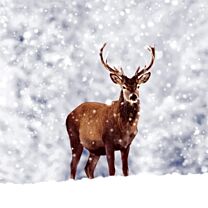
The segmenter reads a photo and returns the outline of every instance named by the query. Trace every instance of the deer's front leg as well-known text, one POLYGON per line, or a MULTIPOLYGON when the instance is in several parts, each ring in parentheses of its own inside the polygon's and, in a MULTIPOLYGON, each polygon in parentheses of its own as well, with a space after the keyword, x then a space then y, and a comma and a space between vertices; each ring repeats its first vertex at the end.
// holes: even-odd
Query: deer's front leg
POLYGON ((105 144, 105 148, 107 160, 109 169, 109 175, 111 176, 115 175, 115 164, 114 164, 115 162, 114 149, 112 144, 107 144, 109 143, 105 144))
POLYGON ((128 176, 128 157, 130 146, 130 145, 126 148, 121 150, 122 165, 123 173, 124 176, 128 176))

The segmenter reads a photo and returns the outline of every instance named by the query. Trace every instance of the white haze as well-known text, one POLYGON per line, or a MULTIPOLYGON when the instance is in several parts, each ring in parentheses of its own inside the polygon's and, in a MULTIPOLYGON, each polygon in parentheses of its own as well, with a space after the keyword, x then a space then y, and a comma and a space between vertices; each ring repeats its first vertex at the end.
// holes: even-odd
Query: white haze
MULTIPOLYGON (((140 89, 141 111, 141 117, 138 128, 139 132, 132 144, 129 158, 130 174, 134 175, 143 172, 147 172, 155 174, 164 174, 176 172, 182 174, 208 172, 208 140, 207 136, 208 90, 208 38, 207 34, 208 26, 208 0, 193 1, 185 0, 156 0, 138 1, 134 0, 114 1, 92 1, 78 0, 74 1, 60 0, 44 0, 40 1, 32 0, 1 0, 0 5, 0 149, 0 182, 27 183, 53 180, 60 181, 68 179, 71 154, 69 142, 65 127, 65 120, 68 113, 81 103, 87 101, 107 102, 118 99, 120 89, 111 81, 107 72, 100 64, 99 50, 104 42, 108 43, 105 53, 111 65, 122 66, 128 77, 133 75, 138 65, 143 66, 149 62, 150 56, 144 45, 155 45, 156 51, 156 59, 150 80, 140 89)), ((95 172, 95 176, 108 176, 107 161, 102 157, 95 172)), ((85 165, 88 153, 84 151, 78 170, 78 178, 86 177, 83 170, 85 165)), ((122 175, 119 152, 116 156, 116 175, 122 175)))

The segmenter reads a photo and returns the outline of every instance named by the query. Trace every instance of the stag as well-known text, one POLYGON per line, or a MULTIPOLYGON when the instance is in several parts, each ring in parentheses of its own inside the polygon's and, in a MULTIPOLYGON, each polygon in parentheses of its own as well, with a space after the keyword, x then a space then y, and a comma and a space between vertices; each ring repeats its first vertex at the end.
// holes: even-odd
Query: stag
POLYGON ((110 77, 114 83, 120 85, 121 89, 119 100, 113 101, 111 105, 107 105, 103 103, 93 102, 87 102, 83 103, 73 110, 67 117, 66 122, 66 126, 70 141, 72 153, 71 168, 71 178, 75 179, 77 167, 79 161, 84 147, 89 151, 89 157, 85 167, 85 171, 88 178, 94 178, 94 170, 101 155, 106 155, 109 171, 109 175, 115 175, 115 168, 114 159, 115 161, 114 151, 120 150, 121 154, 123 175, 128 177, 128 157, 131 144, 137 133, 137 126, 139 119, 140 106, 139 93, 140 85, 148 81, 151 74, 150 70, 155 60, 155 48, 150 46, 146 47, 151 53, 151 60, 149 65, 145 66, 141 69, 138 67, 133 77, 129 78, 124 75, 122 68, 118 69, 118 68, 109 66, 107 62, 103 58, 103 50, 106 46, 106 42, 100 50, 100 57, 102 65, 110 72, 110 77))

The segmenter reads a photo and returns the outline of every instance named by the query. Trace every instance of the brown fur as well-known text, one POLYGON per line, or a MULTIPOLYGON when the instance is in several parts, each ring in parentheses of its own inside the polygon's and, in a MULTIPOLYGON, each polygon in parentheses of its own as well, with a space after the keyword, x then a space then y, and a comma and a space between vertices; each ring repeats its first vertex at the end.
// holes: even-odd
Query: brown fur
POLYGON ((72 150, 71 173, 71 178, 75 179, 77 166, 84 148, 86 148, 90 153, 85 169, 88 178, 94 178, 94 170, 101 155, 106 155, 109 169, 109 175, 115 175, 114 155, 114 151, 119 150, 121 151, 122 165, 123 173, 126 177, 128 174, 128 156, 131 143, 137 132, 137 125, 139 117, 139 87, 149 79, 151 74, 148 70, 152 67, 155 57, 155 48, 149 46, 148 49, 152 54, 152 59, 149 65, 140 70, 139 66, 135 74, 132 78, 129 78, 123 74, 123 69, 119 70, 111 67, 107 64, 107 59, 105 62, 102 55, 103 50, 106 45, 106 42, 100 50, 100 56, 103 66, 110 72, 110 76, 113 82, 120 85, 122 88, 119 100, 114 102, 109 106, 102 103, 90 102, 84 103, 79 106, 68 115, 66 122, 66 126, 69 136, 72 150))
MULTIPOLYGON (((79 106, 68 115, 66 122, 67 130, 70 138, 72 151, 71 176, 73 178, 75 178, 76 170, 77 163, 80 158, 83 147, 87 149, 90 153, 89 160, 86 166, 85 170, 89 178, 93 178, 94 167, 90 169, 90 163, 93 163, 94 158, 99 159, 100 155, 106 155, 107 152, 107 158, 110 164, 113 163, 110 167, 109 171, 110 175, 114 175, 115 171, 114 164, 114 150, 120 150, 123 155, 122 159, 125 164, 127 159, 130 145, 137 132, 137 125, 139 117, 138 113, 139 111, 139 102, 132 104, 132 105, 124 100, 122 90, 121 95, 119 100, 114 102, 109 106, 105 104, 92 102, 84 103, 79 106), (107 151, 110 147, 113 151, 107 151)), ((124 175, 128 175, 128 167, 124 166, 124 175)))

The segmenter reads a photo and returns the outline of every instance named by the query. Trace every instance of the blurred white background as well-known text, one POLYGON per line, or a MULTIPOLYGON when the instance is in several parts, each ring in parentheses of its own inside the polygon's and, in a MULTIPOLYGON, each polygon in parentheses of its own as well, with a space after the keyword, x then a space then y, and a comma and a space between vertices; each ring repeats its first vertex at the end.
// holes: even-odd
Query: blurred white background
MULTIPOLYGON (((145 45, 156 45, 156 59, 151 78, 141 89, 141 117, 139 125, 139 132, 132 145, 129 159, 130 165, 130 174, 137 174, 143 172, 162 174, 177 172, 183 174, 208 172, 208 122, 207 118, 208 108, 208 38, 207 34, 208 26, 208 4, 207 0, 194 1, 190 0, 154 0, 138 1, 134 0, 112 1, 97 0, 93 1, 81 0, 72 1, 62 0, 44 0, 40 1, 32 0, 1 0, 0 5, 0 149, 0 182, 26 183, 53 180, 59 181, 68 179, 71 154, 68 136, 65 127, 65 120, 68 113, 81 103, 87 101, 108 102, 119 98, 119 88, 110 80, 109 75, 100 63, 99 50, 104 42, 109 42, 105 52, 111 65, 122 66, 125 72, 129 76, 133 75, 138 66, 143 66, 150 61, 150 54, 144 49, 145 45)), ((95 175, 108 176, 106 159, 102 157, 96 169, 95 175)), ((87 151, 85 151, 78 168, 78 178, 86 177, 83 170, 86 161, 87 151)), ((116 157, 116 166, 117 174, 121 175, 120 153, 116 157)))

